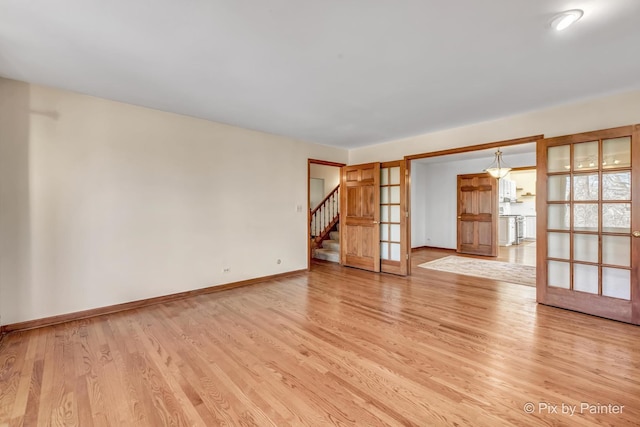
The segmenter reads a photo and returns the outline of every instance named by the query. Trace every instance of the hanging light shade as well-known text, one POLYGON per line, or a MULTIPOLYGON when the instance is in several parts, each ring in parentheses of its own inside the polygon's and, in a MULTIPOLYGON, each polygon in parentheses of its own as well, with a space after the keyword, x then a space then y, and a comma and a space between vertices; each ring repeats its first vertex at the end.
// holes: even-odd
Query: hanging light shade
POLYGON ((502 153, 499 148, 495 154, 495 158, 493 162, 489 167, 484 170, 492 176, 499 179, 504 177, 508 174, 511 169, 505 165, 502 159, 502 153))

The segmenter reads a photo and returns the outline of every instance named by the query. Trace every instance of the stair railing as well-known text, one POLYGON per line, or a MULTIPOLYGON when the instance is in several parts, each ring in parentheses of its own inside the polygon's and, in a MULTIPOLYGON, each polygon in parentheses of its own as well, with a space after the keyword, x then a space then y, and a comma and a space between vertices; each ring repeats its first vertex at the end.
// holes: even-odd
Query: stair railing
POLYGON ((324 240, 339 220, 339 191, 340 186, 338 184, 311 212, 310 235, 317 245, 324 240))

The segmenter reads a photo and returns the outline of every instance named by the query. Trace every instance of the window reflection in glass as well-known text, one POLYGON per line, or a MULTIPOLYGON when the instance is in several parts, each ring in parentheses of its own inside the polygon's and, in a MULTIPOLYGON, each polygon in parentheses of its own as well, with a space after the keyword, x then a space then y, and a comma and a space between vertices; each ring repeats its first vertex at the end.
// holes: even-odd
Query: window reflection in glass
POLYGON ((631 172, 613 172, 611 173, 603 173, 602 178, 603 193, 602 196, 603 200, 631 200, 631 172))

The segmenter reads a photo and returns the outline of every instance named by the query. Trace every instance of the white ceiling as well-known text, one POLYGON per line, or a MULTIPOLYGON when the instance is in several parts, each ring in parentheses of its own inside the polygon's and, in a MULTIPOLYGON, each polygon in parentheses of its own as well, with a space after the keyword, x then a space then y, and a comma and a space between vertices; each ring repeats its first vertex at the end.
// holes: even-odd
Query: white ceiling
POLYGON ((0 0, 0 76, 31 82, 325 144, 352 148, 519 113, 618 91, 640 88, 640 1, 636 0, 396 0, 108 0, 0 0), (564 32, 553 32, 547 23, 557 12, 578 7, 586 11, 582 20, 564 32))

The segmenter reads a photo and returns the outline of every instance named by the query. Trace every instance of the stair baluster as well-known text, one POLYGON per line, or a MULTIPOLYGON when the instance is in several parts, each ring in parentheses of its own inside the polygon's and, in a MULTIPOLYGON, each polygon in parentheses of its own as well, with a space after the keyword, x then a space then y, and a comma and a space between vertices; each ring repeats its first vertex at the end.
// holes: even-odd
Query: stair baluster
POLYGON ((321 246, 321 242, 327 239, 330 233, 339 220, 339 184, 317 205, 311 212, 310 234, 315 243, 316 247, 321 246))

